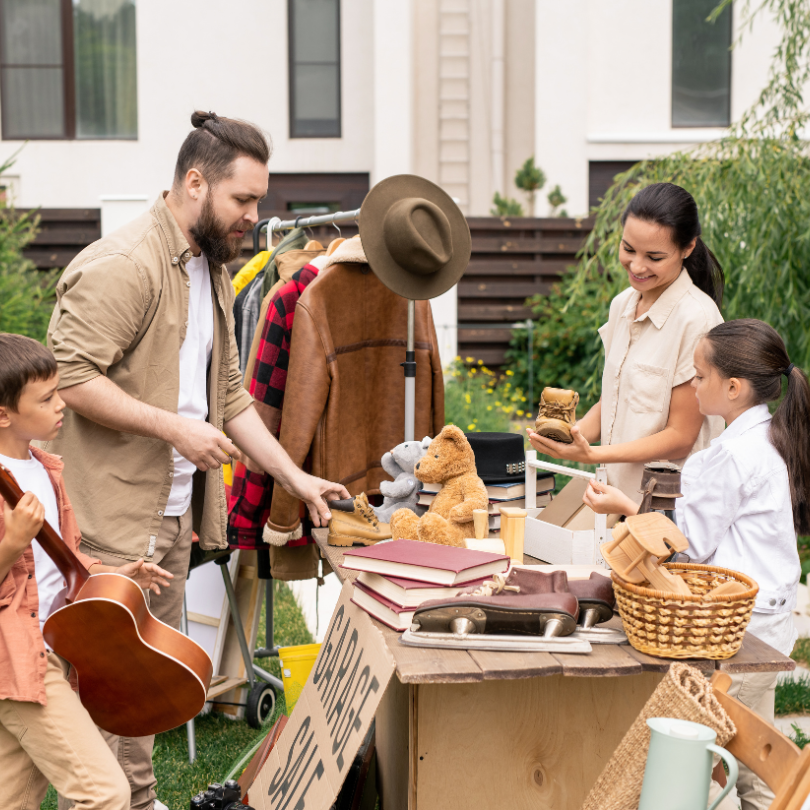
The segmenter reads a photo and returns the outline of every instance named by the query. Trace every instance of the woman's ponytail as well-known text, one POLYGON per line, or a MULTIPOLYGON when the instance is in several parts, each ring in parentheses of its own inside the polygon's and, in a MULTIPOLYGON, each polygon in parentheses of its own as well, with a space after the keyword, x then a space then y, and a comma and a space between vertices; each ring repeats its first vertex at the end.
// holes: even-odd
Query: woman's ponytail
POLYGON ((770 325, 756 319, 739 319, 720 324, 709 331, 705 338, 711 348, 707 360, 727 379, 734 377, 747 380, 751 385, 757 403, 765 403, 779 399, 782 392, 782 378, 787 376, 787 387, 785 395, 772 417, 770 429, 771 442, 782 457, 788 470, 795 531, 799 534, 810 534, 810 437, 807 430, 810 425, 810 387, 803 371, 790 362, 784 343, 779 335, 770 325))
POLYGON ((684 259, 683 264, 695 286, 705 293, 721 308, 724 288, 724 273, 718 260, 701 239, 701 229, 696 202, 690 193, 681 187, 671 183, 657 183, 644 187, 632 198, 621 218, 622 226, 626 221, 627 217, 631 215, 643 221, 654 223, 670 230, 673 242, 680 249, 684 249, 696 238, 695 247, 690 255, 684 259))
POLYGON ((798 534, 810 534, 810 443, 807 432, 810 427, 810 387, 805 373, 798 367, 788 364, 787 389, 784 397, 773 416, 771 424, 771 441, 785 461, 790 476, 791 492, 795 527, 798 534))
POLYGON ((698 235, 695 247, 691 254, 683 260, 683 264, 690 276, 693 283, 713 300, 719 309, 721 308, 724 288, 724 275, 721 265, 713 253, 698 235))

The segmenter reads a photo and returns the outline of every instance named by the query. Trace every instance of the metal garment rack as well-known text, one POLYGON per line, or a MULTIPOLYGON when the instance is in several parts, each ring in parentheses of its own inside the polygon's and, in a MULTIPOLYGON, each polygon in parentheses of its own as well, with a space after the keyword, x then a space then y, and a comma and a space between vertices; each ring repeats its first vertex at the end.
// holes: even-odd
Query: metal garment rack
MULTIPOLYGON (((272 233, 294 229, 298 227, 305 228, 323 225, 332 225, 336 227, 340 224, 356 223, 359 219, 361 208, 356 210, 307 217, 301 216, 288 220, 282 220, 278 217, 269 218, 259 221, 253 231, 253 243, 254 255, 260 252, 261 234, 265 232, 267 241, 266 246, 268 250, 272 233)), ((405 408, 404 441, 414 441, 415 423, 415 389, 416 367, 414 334, 415 330, 415 301, 408 299, 408 309, 406 355, 403 365, 405 377, 405 408)), ((278 648, 274 641, 273 614, 273 580, 266 580, 265 606, 266 616, 266 647, 254 651, 254 658, 264 658, 278 655, 278 648)))

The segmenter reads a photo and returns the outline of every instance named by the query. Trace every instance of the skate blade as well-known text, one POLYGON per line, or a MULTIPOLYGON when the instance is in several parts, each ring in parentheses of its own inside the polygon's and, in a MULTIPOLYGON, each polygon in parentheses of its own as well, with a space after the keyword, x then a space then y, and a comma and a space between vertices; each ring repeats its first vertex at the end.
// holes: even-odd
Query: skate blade
POLYGON ((591 643, 573 636, 549 638, 538 636, 515 636, 476 634, 461 635, 453 633, 440 633, 409 630, 400 635, 400 643, 409 646, 448 649, 531 652, 587 653, 592 651, 591 643))
MULTIPOLYGON (((498 608, 493 605, 483 606, 462 604, 458 605, 437 607, 417 612, 414 618, 414 624, 420 626, 423 631, 435 633, 452 633, 462 636, 487 633, 488 625, 492 636, 492 630, 497 628, 498 623, 508 619, 518 612, 498 608)), ((568 636, 577 629, 576 620, 569 613, 550 611, 533 611, 533 621, 524 623, 526 635, 536 635, 548 638, 568 636)))

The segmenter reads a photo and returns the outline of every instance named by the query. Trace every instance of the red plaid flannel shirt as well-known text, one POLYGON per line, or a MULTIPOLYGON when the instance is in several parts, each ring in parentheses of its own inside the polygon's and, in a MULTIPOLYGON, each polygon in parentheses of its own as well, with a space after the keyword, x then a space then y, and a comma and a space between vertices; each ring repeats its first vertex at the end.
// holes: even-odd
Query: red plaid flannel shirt
MULTIPOLYGON (((249 390, 254 399, 281 410, 285 393, 292 329, 296 305, 305 288, 318 275, 318 269, 311 265, 306 265, 275 293, 267 309, 249 390)), ((241 463, 236 463, 229 505, 228 541, 231 547, 248 549, 267 548, 262 538, 262 533, 270 512, 274 480, 269 474, 249 472, 241 463)), ((300 540, 290 541, 287 545, 302 545, 313 541, 309 535, 310 525, 308 515, 304 523, 304 535, 300 540)))

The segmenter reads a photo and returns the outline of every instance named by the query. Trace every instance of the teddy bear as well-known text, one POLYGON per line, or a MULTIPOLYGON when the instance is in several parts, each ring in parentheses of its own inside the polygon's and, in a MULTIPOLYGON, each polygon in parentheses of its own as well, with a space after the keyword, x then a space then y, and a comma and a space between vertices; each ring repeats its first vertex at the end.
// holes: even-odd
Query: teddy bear
POLYGON ((447 425, 430 443, 426 453, 416 465, 415 473, 423 483, 439 483, 443 485, 432 502, 427 513, 420 517, 408 509, 397 509, 390 519, 390 529, 393 539, 408 539, 460 547, 465 547, 464 537, 474 537, 473 509, 488 509, 488 495, 484 484, 477 474, 474 452, 464 434, 457 426, 447 425))
POLYGON ((421 486, 420 480, 415 476, 414 467, 424 455, 431 441, 430 437, 425 437, 421 442, 417 441, 402 442, 381 458, 382 467, 394 480, 381 482, 380 491, 384 498, 383 504, 373 509, 379 521, 387 524, 395 511, 399 508, 405 508, 417 513, 418 492, 421 486))

